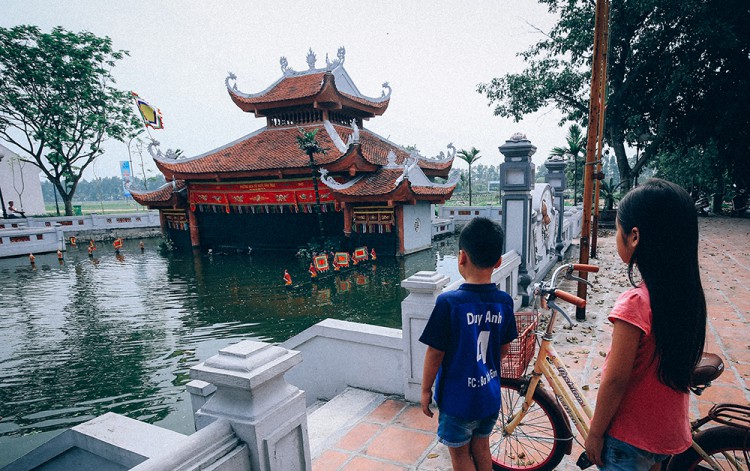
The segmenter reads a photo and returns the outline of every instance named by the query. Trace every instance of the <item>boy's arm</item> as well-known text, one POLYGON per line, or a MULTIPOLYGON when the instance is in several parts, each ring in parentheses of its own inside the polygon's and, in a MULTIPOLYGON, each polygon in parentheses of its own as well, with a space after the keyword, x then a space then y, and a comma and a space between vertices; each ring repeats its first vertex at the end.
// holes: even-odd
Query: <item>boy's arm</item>
POLYGON ((421 392, 421 404, 423 413, 429 417, 433 417, 434 413, 430 409, 430 405, 432 401, 432 387, 443 359, 445 352, 428 346, 426 351, 423 369, 423 376, 421 392))

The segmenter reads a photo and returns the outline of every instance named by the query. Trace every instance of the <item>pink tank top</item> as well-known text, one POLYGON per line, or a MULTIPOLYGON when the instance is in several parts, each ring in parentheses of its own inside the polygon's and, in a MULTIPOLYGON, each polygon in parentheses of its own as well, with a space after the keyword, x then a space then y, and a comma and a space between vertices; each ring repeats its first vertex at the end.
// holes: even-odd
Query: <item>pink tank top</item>
MULTIPOLYGON (((654 337, 651 333, 652 317, 649 294, 644 284, 620 295, 609 316, 609 321, 621 320, 637 327, 643 332, 640 341, 629 383, 628 388, 607 432, 611 436, 641 449, 658 454, 675 454, 686 450, 692 443, 689 414, 689 394, 676 391, 662 383, 658 376, 658 360, 654 356, 656 346, 654 337)), ((606 359, 603 369, 608 368, 606 359)))

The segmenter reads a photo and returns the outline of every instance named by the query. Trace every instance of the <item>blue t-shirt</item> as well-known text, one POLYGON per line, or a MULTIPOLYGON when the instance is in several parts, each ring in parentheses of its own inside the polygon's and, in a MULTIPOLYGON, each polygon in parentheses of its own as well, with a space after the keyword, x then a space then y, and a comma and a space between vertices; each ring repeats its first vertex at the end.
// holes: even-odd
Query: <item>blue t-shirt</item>
POLYGON ((438 295, 435 306, 419 341, 445 353, 437 378, 434 396, 439 409, 446 414, 471 420, 483 418, 496 413, 500 407, 500 362, 501 346, 510 342, 518 336, 517 332, 512 298, 506 293, 499 290, 495 284, 471 284, 465 283, 456 290, 438 295))

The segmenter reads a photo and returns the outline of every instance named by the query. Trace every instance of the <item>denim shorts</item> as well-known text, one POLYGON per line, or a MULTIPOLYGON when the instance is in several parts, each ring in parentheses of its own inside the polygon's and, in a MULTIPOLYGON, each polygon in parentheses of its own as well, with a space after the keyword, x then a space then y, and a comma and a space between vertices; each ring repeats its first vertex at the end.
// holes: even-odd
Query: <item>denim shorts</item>
POLYGON ((657 454, 646 451, 619 440, 608 435, 604 436, 604 446, 602 452, 602 458, 604 466, 599 467, 600 470, 609 471, 637 471, 641 470, 648 471, 654 464, 662 461, 668 457, 668 455, 657 454))
POLYGON ((492 415, 482 419, 470 420, 449 415, 439 411, 438 428, 437 434, 440 442, 449 447, 460 447, 469 443, 473 437, 478 437, 482 438, 490 436, 497 421, 499 415, 499 411, 492 415))

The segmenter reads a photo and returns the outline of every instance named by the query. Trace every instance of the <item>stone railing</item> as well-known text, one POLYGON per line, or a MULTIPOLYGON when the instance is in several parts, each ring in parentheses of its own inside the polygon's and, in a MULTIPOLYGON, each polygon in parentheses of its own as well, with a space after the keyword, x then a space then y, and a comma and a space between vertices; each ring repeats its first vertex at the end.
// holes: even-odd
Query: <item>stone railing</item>
MULTIPOLYGON (((81 231, 156 227, 160 226, 159 211, 140 212, 120 214, 92 214, 77 216, 45 217, 46 218, 29 218, 25 220, 29 228, 38 227, 51 227, 59 224, 62 228, 64 232, 81 231)), ((0 220, 0 225, 4 221, 8 220, 0 220)))
POLYGON ((489 206, 448 206, 444 205, 440 207, 440 217, 449 219, 452 218, 457 226, 461 226, 467 223, 472 219, 476 217, 485 217, 500 223, 502 222, 502 207, 497 205, 489 206))
POLYGON ((64 250, 64 234, 60 226, 55 227, 25 228, 24 227, 0 229, 0 258, 5 257, 11 257, 23 255, 53 252, 60 250, 64 250))
MULTIPOLYGON (((0 258, 17 256, 32 253, 36 254, 66 250, 65 244, 68 237, 84 235, 97 239, 122 236, 134 232, 144 232, 150 236, 154 228, 160 228, 159 214, 157 210, 123 214, 70 216, 57 217, 0 219, 0 258)), ((139 238, 145 234, 137 234, 139 238)))

